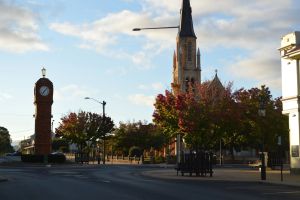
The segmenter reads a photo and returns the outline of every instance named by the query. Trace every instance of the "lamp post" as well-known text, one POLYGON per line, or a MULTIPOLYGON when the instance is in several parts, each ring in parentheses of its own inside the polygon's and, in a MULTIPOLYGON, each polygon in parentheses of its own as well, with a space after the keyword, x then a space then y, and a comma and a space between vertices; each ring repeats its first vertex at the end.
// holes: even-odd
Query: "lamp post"
MULTIPOLYGON (((168 29, 178 29, 178 31, 180 27, 178 24, 177 26, 173 26, 157 27, 153 27, 137 28, 133 28, 132 32, 133 31, 138 31, 147 30, 151 30, 168 29)), ((177 154, 177 164, 181 163, 180 162, 181 156, 181 136, 179 133, 176 138, 177 154)))
MULTIPOLYGON (((103 101, 102 102, 90 97, 85 97, 86 100, 92 100, 102 105, 103 113, 102 112, 103 116, 103 119, 102 119, 104 123, 105 115, 105 107, 106 103, 107 102, 103 101)), ((105 164, 105 153, 106 155, 105 148, 105 133, 103 136, 103 157, 102 155, 103 159, 103 164, 105 164)), ((100 164, 99 161, 98 164, 100 164)))
MULTIPOLYGON (((264 137, 264 132, 261 131, 262 136, 261 153, 261 180, 266 180, 266 169, 265 160, 264 145, 265 135, 264 137)), ((265 101, 264 100, 262 96, 263 95, 260 95, 259 100, 259 106, 258 115, 263 119, 266 115, 265 101)))

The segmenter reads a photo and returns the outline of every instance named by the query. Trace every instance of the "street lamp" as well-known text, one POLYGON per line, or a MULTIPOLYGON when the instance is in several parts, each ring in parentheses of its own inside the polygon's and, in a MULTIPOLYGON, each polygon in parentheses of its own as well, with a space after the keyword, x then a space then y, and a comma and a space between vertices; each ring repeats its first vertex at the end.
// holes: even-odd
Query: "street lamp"
MULTIPOLYGON (((265 137, 263 132, 261 132, 262 136, 261 156, 261 180, 266 180, 266 169, 265 160, 264 145, 264 141, 265 137)), ((259 106, 258 115, 263 118, 264 116, 265 118, 266 114, 265 102, 262 96, 263 95, 259 96, 259 106)))
MULTIPOLYGON (((173 26, 159 27, 155 27, 139 28, 133 28, 132 32, 133 31, 150 30, 169 29, 178 29, 178 32, 180 28, 179 24, 178 26, 173 26)), ((182 135, 178 134, 175 141, 176 141, 177 151, 177 164, 181 163, 180 162, 181 156, 181 149, 182 151, 181 144, 181 136, 182 135)))
MULTIPOLYGON (((102 119, 104 123, 105 117, 105 107, 106 103, 107 102, 103 101, 102 102, 90 97, 85 97, 86 100, 92 100, 102 105, 103 113, 102 112, 103 116, 103 117, 102 119)), ((103 136, 103 164, 105 164, 105 153, 106 155, 105 148, 105 133, 103 136)), ((98 164, 100 164, 100 161, 98 161, 98 164)))
POLYGON ((168 27, 157 27, 143 28, 135 28, 131 31, 137 31, 146 30, 153 29, 151 30, 156 29, 170 29, 177 28, 178 30, 179 26, 170 26, 168 27))
POLYGON ((42 75, 44 79, 46 75, 46 69, 44 68, 42 68, 41 72, 42 70, 42 75))

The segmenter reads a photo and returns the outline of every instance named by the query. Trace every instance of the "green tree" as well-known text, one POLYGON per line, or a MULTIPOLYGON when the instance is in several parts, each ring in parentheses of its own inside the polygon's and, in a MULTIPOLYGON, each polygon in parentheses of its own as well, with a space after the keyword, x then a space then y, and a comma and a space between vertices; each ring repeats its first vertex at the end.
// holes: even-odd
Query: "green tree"
POLYGON ((157 97, 154 105, 155 109, 153 115, 153 120, 156 125, 161 128, 162 132, 169 138, 172 138, 179 134, 182 134, 178 123, 179 121, 179 114, 178 110, 182 109, 181 108, 181 101, 171 92, 167 90, 166 89, 165 94, 166 95, 160 94, 157 97))
POLYGON ((103 139, 114 131, 114 124, 113 120, 109 117, 100 115, 95 113, 87 113, 88 117, 85 130, 87 133, 91 141, 94 143, 100 139, 103 139))
POLYGON ((69 145, 68 141, 64 138, 57 138, 57 137, 53 139, 52 142, 52 150, 55 151, 65 152, 69 152, 69 145))
POLYGON ((263 85, 261 88, 252 88, 248 90, 243 89, 243 88, 235 92, 234 97, 239 104, 243 111, 244 110, 242 117, 242 126, 241 130, 243 134, 245 134, 247 138, 246 145, 252 148, 259 149, 264 145, 264 150, 270 151, 276 150, 277 146, 277 142, 278 136, 281 136, 284 142, 283 146, 286 150, 288 147, 288 117, 283 115, 282 114, 282 104, 279 98, 273 99, 269 88, 263 85), (258 112, 261 102, 263 102, 265 107, 266 112, 266 116, 259 116, 258 112))
POLYGON ((226 86, 212 87, 211 82, 205 82, 198 86, 194 86, 189 92, 183 94, 175 95, 168 91, 164 95, 160 94, 156 99, 154 113, 153 115, 155 124, 161 128, 169 137, 173 137, 178 134, 182 134, 189 148, 195 150, 216 148, 220 140, 231 153, 234 160, 234 150, 238 151, 242 148, 252 148, 259 149, 264 144, 266 150, 272 150, 276 148, 276 142, 279 135, 283 138, 284 144, 287 148, 288 134, 287 117, 281 114, 282 107, 280 98, 273 99, 269 88, 264 86, 260 88, 253 88, 246 90, 242 88, 232 93, 232 83, 227 84, 226 86), (267 115, 261 118, 258 114, 260 99, 263 99, 266 106, 266 111, 267 115))
POLYGON ((14 151, 12 146, 11 145, 11 140, 9 132, 6 128, 2 127, 0 127, 0 154, 11 152, 13 152, 14 151))
POLYGON ((115 133, 114 140, 114 149, 120 153, 127 155, 129 153, 129 149, 135 146, 141 149, 141 151, 148 150, 152 148, 158 150, 162 148, 166 141, 165 137, 160 131, 157 126, 156 126, 152 124, 142 123, 140 120, 139 122, 127 123, 120 123, 119 127, 113 132, 115 133))
POLYGON ((87 145, 95 144, 99 139, 104 139, 107 135, 113 131, 114 124, 111 118, 97 114, 88 112, 81 111, 77 113, 72 112, 61 118, 61 123, 60 121, 59 126, 56 130, 57 135, 65 139, 70 143, 76 144, 80 151, 87 149, 87 150, 91 147, 87 145))
POLYGON ((77 113, 72 112, 65 116, 61 118, 61 121, 58 128, 56 128, 56 134, 61 137, 65 139, 70 143, 76 144, 79 150, 81 151, 85 148, 87 144, 85 143, 90 139, 88 133, 87 135, 86 128, 88 119, 88 115, 86 112, 80 111, 81 112, 77 113))

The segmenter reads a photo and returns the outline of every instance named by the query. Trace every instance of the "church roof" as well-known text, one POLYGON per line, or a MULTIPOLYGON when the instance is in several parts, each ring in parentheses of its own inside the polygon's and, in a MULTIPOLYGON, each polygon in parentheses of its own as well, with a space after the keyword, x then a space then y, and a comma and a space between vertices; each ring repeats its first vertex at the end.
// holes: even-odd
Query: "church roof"
POLYGON ((193 26, 192 13, 192 9, 190 5, 190 0, 183 0, 182 4, 181 13, 181 18, 180 25, 179 36, 182 37, 196 37, 193 26))
POLYGON ((216 74, 214 78, 209 85, 209 89, 210 88, 222 89, 223 91, 224 87, 221 82, 219 78, 218 79, 217 71, 216 74))

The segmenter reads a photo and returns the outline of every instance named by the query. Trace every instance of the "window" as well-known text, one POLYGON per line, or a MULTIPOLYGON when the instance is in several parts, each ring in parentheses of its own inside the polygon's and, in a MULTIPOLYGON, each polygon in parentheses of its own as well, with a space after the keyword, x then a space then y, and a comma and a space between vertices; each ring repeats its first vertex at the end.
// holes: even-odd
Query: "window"
POLYGON ((188 92, 189 86, 189 80, 188 76, 185 80, 185 91, 188 92))
POLYGON ((187 55, 188 61, 192 61, 192 43, 190 42, 188 42, 187 49, 187 55))

